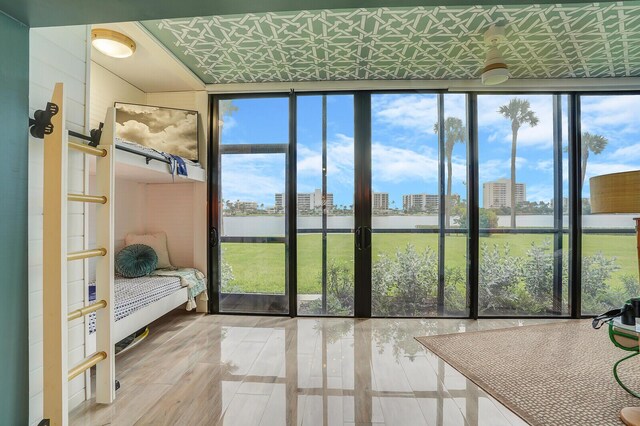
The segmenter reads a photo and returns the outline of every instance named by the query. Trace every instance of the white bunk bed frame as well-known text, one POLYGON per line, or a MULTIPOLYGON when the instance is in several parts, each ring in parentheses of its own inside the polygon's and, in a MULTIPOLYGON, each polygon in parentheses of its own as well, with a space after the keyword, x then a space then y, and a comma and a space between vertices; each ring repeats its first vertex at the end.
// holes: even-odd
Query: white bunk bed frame
POLYGON ((188 289, 185 287, 147 306, 116 322, 114 318, 114 254, 115 122, 115 108, 108 108, 99 146, 95 147, 68 140, 69 135, 65 128, 63 83, 56 83, 51 102, 57 106, 58 112, 51 117, 52 131, 44 136, 43 275, 43 323, 44 339, 43 415, 54 426, 65 426, 69 425, 68 408, 68 381, 96 366, 96 403, 111 404, 116 397, 115 380, 115 343, 188 301, 188 289), (67 202, 96 203, 96 243, 99 248, 67 253, 67 202), (96 256, 96 302, 71 312, 67 312, 67 262, 91 258, 96 256), (69 148, 96 157, 96 188, 98 195, 74 194, 68 193, 67 169, 69 148), (89 339, 85 334, 85 347, 89 356, 71 369, 68 365, 68 328, 71 321, 84 321, 84 316, 96 312, 96 332, 89 339))

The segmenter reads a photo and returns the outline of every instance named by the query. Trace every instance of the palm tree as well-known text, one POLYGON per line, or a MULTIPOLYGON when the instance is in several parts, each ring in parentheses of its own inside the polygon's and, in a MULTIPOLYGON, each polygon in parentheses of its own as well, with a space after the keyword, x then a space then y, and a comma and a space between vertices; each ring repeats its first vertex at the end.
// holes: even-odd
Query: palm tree
POLYGON ((233 103, 233 100, 221 100, 219 104, 219 115, 220 119, 224 120, 225 117, 233 115, 234 113, 238 111, 238 107, 233 103))
POLYGON ((601 153, 604 150, 608 143, 608 139, 601 135, 596 134, 592 134, 588 132, 583 132, 581 140, 581 182, 584 186, 584 182, 589 154, 591 152, 597 155, 601 153))
POLYGON ((512 138, 511 157, 511 172, 510 193, 511 227, 516 228, 516 152, 518 132, 522 125, 527 124, 531 127, 535 127, 538 124, 539 120, 534 111, 530 110, 530 104, 528 100, 516 98, 512 98, 507 105, 500 106, 498 112, 505 118, 511 121, 512 138))
MULTIPOLYGON (((447 117, 444 122, 445 156, 447 163, 447 183, 445 205, 445 227, 450 227, 450 218, 452 187, 452 156, 454 145, 457 143, 466 143, 466 129, 461 119, 454 117, 447 117)), ((434 126, 434 132, 438 135, 438 122, 434 126)))

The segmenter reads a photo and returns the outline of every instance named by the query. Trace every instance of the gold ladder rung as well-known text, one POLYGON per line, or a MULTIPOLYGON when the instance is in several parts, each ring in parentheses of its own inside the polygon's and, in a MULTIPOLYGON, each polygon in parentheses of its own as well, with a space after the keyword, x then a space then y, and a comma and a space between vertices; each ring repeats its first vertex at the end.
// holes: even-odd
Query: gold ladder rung
POLYGON ((69 381, 85 371, 95 365, 99 362, 107 358, 106 352, 102 351, 94 354, 89 357, 84 359, 81 363, 69 370, 68 375, 68 379, 69 381))
POLYGON ((68 143, 69 148, 74 149, 81 152, 99 157, 104 157, 107 155, 107 151, 104 149, 97 148, 81 143, 70 141, 68 143))
POLYGON ((93 257, 104 256, 107 254, 107 250, 103 248, 99 248, 97 249, 93 249, 75 252, 67 253, 67 261, 71 261, 89 258, 93 257))
POLYGON ((100 300, 100 301, 82 308, 73 311, 68 313, 68 322, 82 317, 96 311, 100 309, 106 308, 107 304, 106 300, 100 300))
POLYGON ((70 193, 67 197, 67 201, 72 201, 92 203, 105 204, 107 201, 107 197, 103 196, 88 195, 82 194, 74 194, 70 193))

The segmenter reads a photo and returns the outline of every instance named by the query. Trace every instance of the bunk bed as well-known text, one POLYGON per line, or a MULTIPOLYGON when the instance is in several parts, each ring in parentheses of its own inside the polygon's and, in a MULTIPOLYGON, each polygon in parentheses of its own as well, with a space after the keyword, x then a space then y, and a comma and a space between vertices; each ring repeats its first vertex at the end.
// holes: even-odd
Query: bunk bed
MULTIPOLYGON (((171 311, 188 302, 188 288, 182 286, 180 278, 176 276, 145 276, 136 278, 114 277, 114 311, 115 329, 113 333, 114 342, 118 342, 171 311)), ((96 341, 92 338, 96 330, 95 316, 91 315, 89 319, 89 331, 90 337, 86 343, 89 346, 94 346, 96 341)), ((89 302, 95 301, 95 285, 89 285, 89 302)))
MULTIPOLYGON (((68 425, 68 382, 95 366, 95 402, 109 404, 116 398, 115 361, 115 344, 126 337, 183 304, 191 302, 193 308, 193 292, 180 276, 148 276, 133 280, 116 277, 114 271, 114 202, 115 176, 118 165, 144 167, 144 173, 160 174, 167 180, 167 165, 164 158, 155 157, 150 153, 134 149, 115 141, 115 108, 108 108, 103 129, 88 136, 67 131, 64 126, 63 83, 57 83, 51 101, 43 111, 37 111, 29 122, 32 136, 45 139, 43 226, 44 230, 43 252, 43 315, 44 337, 44 416, 54 424, 68 425), (96 205, 96 248, 90 248, 77 252, 67 253, 67 202, 91 203, 96 205), (67 262, 91 259, 96 258, 96 279, 90 299, 82 308, 67 312, 67 262), (90 168, 95 177, 97 195, 68 193, 67 166, 69 148, 95 158, 90 168), (68 367, 68 322, 86 319, 85 352, 90 354, 76 366, 68 367), (90 143, 75 142, 69 138, 82 139, 90 143), (162 167, 153 168, 154 163, 162 167)), ((189 179, 204 181, 204 170, 192 164, 193 174, 189 179)), ((87 382, 91 376, 84 374, 87 382)))
MULTIPOLYGON (((132 180, 144 181, 148 183, 203 182, 206 180, 206 174, 203 168, 199 164, 185 160, 188 176, 172 175, 170 171, 170 167, 169 160, 160 153, 154 150, 116 138, 113 143, 116 149, 115 160, 115 174, 118 176, 130 176, 132 180)), ((95 175, 96 160, 90 158, 90 174, 95 175)))

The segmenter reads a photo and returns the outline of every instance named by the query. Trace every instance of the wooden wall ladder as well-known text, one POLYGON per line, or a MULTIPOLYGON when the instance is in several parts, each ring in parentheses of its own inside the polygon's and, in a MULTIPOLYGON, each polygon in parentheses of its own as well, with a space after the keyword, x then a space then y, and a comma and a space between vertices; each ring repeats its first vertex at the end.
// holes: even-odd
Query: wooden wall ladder
POLYGON ((69 135, 65 128, 63 83, 56 83, 51 102, 57 106, 57 112, 51 117, 52 131, 44 136, 43 270, 44 410, 44 418, 49 419, 52 425, 66 426, 68 422, 68 381, 96 365, 96 403, 111 403, 115 397, 115 381, 114 344, 112 336, 114 321, 113 303, 114 257, 113 249, 114 223, 114 150, 115 108, 108 109, 100 145, 93 147, 86 144, 67 140, 69 135), (71 253, 67 252, 67 206, 69 202, 96 203, 96 240, 98 248, 71 253), (68 313, 67 288, 67 262, 97 257, 96 274, 96 302, 68 313), (96 312, 96 352, 73 367, 68 367, 68 332, 69 322, 80 319, 92 312, 96 312), (96 157, 96 169, 97 195, 74 194, 68 193, 68 152, 69 148, 96 157))

